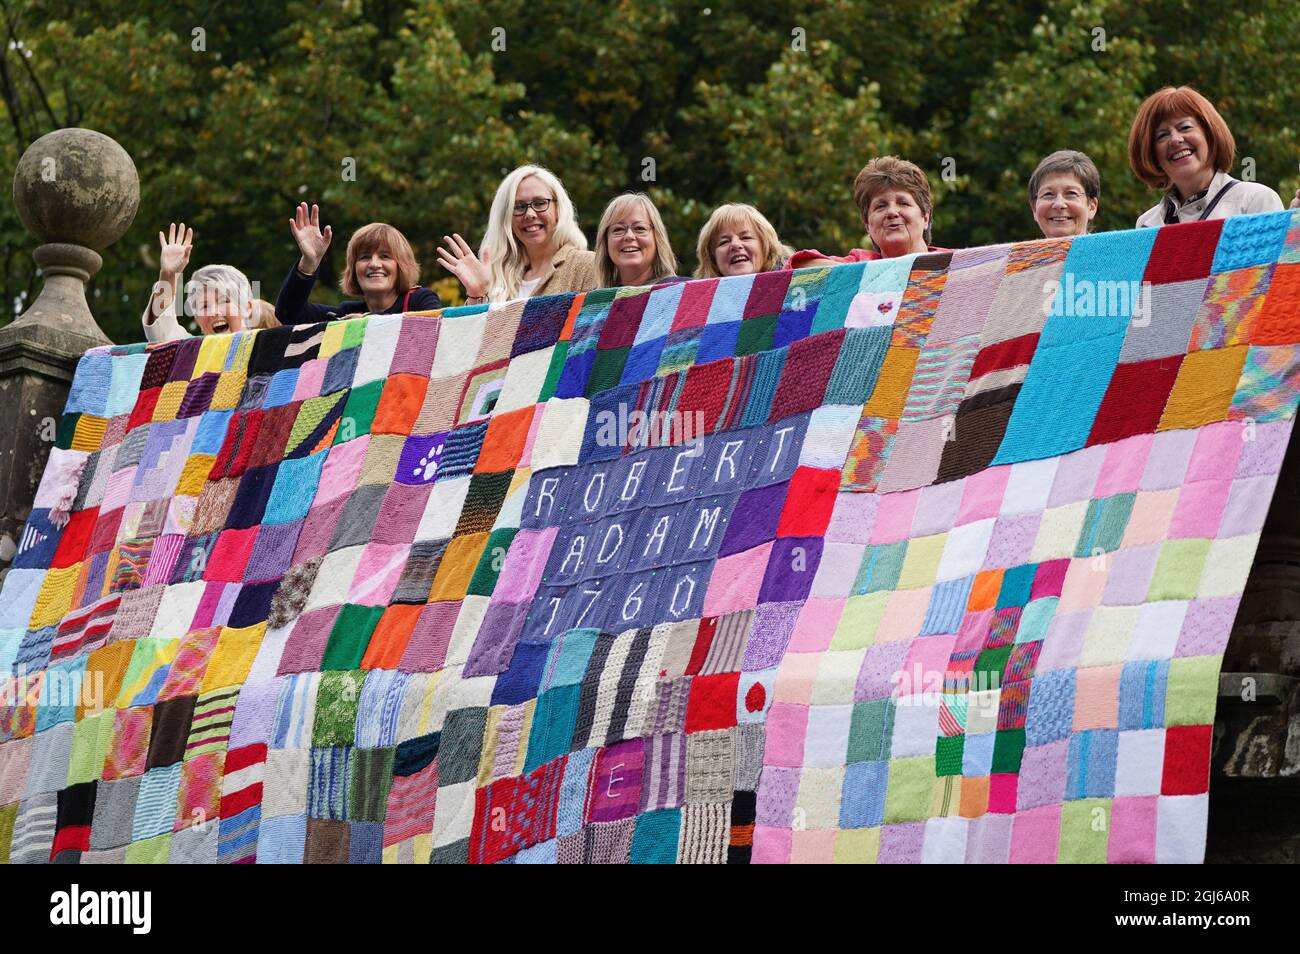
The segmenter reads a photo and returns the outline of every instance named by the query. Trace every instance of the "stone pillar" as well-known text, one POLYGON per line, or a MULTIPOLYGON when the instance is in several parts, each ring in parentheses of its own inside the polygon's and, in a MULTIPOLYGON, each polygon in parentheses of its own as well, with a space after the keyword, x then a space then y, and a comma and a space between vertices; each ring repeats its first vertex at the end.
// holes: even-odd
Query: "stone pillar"
POLYGON ((1223 662, 1213 740, 1207 861, 1236 863, 1255 862, 1300 863, 1300 427, 1291 439, 1223 662))
POLYGON ((41 244, 32 253, 45 281, 39 295, 22 316, 0 330, 0 466, 0 577, 7 570, 16 552, 17 541, 30 509, 79 357, 89 348, 110 343, 90 313, 85 290, 87 281, 103 266, 99 252, 122 236, 133 221, 139 204, 139 179, 132 159, 116 141, 90 129, 68 128, 49 133, 32 144, 18 162, 13 185, 13 199, 22 224, 41 244))

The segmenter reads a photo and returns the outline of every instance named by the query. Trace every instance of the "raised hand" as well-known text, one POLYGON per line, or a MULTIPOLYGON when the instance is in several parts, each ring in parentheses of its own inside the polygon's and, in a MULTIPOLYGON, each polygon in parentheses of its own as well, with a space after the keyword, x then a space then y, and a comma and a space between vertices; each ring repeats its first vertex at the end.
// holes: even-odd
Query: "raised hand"
POLYGON ((1293 209, 1297 209, 1300 208, 1300 188, 1297 188, 1295 196, 1292 200, 1289 207, 1293 209))
POLYGON ((159 231, 160 253, 160 276, 174 276, 183 272, 189 261, 192 249, 193 230, 183 223, 170 223, 168 231, 159 231))
POLYGON ((308 275, 315 273, 332 239, 332 227, 327 225, 322 231, 320 224, 319 207, 313 203, 310 207, 304 202, 299 204, 290 223, 291 232, 300 250, 299 270, 308 275))
POLYGON ((447 248, 440 247, 436 250, 440 264, 455 275, 465 289, 468 298, 486 298, 491 284, 491 274, 487 253, 480 259, 458 233, 450 237, 444 236, 447 248))

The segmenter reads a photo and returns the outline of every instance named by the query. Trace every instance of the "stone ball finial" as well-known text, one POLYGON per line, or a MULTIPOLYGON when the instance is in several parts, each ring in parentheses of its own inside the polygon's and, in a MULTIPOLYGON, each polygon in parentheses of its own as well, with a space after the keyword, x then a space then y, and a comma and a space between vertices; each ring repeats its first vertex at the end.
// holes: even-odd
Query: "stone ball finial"
POLYGON ((19 159, 14 177, 13 196, 18 215, 29 232, 42 243, 65 243, 79 245, 98 251, 118 240, 130 226, 138 209, 140 194, 138 172, 126 150, 110 137, 92 130, 73 127, 53 131, 36 140, 19 159))

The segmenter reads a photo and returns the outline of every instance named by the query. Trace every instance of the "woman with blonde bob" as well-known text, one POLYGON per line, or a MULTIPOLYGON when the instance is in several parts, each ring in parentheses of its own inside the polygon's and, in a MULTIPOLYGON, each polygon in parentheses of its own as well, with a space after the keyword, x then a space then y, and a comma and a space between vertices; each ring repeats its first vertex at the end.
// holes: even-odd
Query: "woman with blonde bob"
POLYGON ((585 291, 595 287, 595 254, 587 249, 587 240, 578 226, 573 205, 559 178, 543 167, 528 164, 515 169, 500 183, 492 203, 488 226, 477 256, 460 235, 444 236, 445 248, 438 248, 439 263, 458 278, 466 291, 466 304, 494 303, 537 295, 585 291))
POLYGON ((661 216, 649 196, 642 192, 629 192, 616 197, 607 205, 599 224, 596 241, 596 285, 602 288, 651 285, 664 282, 686 280, 675 274, 677 263, 661 216))
POLYGON ((1282 210, 1282 201, 1274 190, 1260 183, 1240 181, 1228 174, 1235 157, 1235 141, 1231 131, 1213 104, 1191 87, 1166 87, 1149 96, 1141 105, 1130 129, 1128 147, 1131 168, 1137 177, 1152 188, 1165 190, 1161 201, 1141 215, 1136 222, 1137 228, 1185 222, 1227 218, 1235 215, 1282 210))
POLYGON ((309 301, 321 261, 332 240, 332 225, 321 228, 319 208, 301 203, 290 221, 291 232, 300 251, 300 257, 283 282, 275 306, 275 317, 285 325, 305 324, 336 319, 355 314, 386 314, 437 309, 443 304, 435 291, 418 285, 420 268, 410 244, 399 230, 386 223, 370 223, 357 230, 349 241, 341 287, 345 295, 360 295, 360 300, 346 300, 336 305, 320 305, 309 301))
POLYGON ((781 242, 776 230, 767 218, 751 204, 724 204, 715 209, 699 234, 697 245, 698 264, 694 278, 725 277, 778 270, 791 253, 790 248, 781 242))

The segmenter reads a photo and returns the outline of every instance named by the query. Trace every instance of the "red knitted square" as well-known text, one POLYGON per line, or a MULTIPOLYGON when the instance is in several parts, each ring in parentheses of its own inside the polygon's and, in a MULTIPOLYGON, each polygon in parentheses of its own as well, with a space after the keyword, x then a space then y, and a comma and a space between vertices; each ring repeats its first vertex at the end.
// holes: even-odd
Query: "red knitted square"
POLYGON ((844 328, 795 341, 789 346, 768 421, 773 422, 814 409, 824 402, 826 388, 839 355, 845 334, 844 328))
POLYGON ((119 507, 107 513, 100 513, 95 525, 88 547, 87 554, 92 555, 110 550, 115 543, 118 530, 124 514, 125 507, 119 507))
POLYGON ((256 525, 245 529, 228 529, 221 532, 209 556, 203 578, 207 580, 236 583, 241 582, 260 527, 256 525))
POLYGON ((252 468, 279 464, 285 455, 289 437, 297 420, 302 402, 296 401, 289 404, 269 409, 264 411, 256 437, 247 455, 247 467, 252 468))
POLYGON ((742 315, 743 319, 764 315, 773 315, 781 312, 786 294, 793 271, 784 269, 775 271, 758 273, 755 277, 742 315))
POLYGON ((246 412, 236 412, 229 421, 222 447, 209 474, 209 479, 215 480, 230 476, 240 476, 244 471, 256 440, 264 412, 260 408, 246 412))
POLYGON ((829 524, 840 482, 840 472, 833 470, 800 466, 795 471, 790 481, 777 532, 777 537, 798 536, 822 537, 829 524))
POLYGON ((687 432, 696 437, 713 432, 725 404, 733 371, 734 360, 730 358, 692 366, 688 369, 676 409, 683 433, 687 432), (700 412, 702 428, 697 427, 697 420, 693 415, 700 412))
POLYGON ((696 639, 689 662, 684 674, 694 676, 699 674, 706 659, 716 633, 717 625, 720 617, 705 617, 700 620, 696 639))
POLYGON ((674 316, 671 331, 676 331, 687 328, 700 327, 705 326, 719 279, 694 281, 684 284, 682 295, 674 316))
POLYGON ((53 557, 49 566, 55 569, 69 567, 85 558, 99 512, 97 507, 72 514, 67 525, 64 529, 53 557))
POLYGON ((687 706, 685 729, 687 733, 736 727, 737 696, 740 672, 695 677, 692 681, 687 706))
POLYGON ((1172 726, 1166 729, 1161 795, 1194 795, 1206 793, 1208 788, 1212 726, 1208 725, 1172 726))
POLYGON ((649 295, 640 294, 615 299, 603 324, 598 341, 598 348, 603 350, 615 348, 630 347, 634 342, 649 295))
POLYGON ((1300 342, 1300 263, 1280 263, 1275 266, 1262 308, 1256 320, 1250 343, 1256 345, 1280 345, 1300 342))
POLYGON ((1010 339, 987 347, 979 351, 972 366, 969 377, 972 381, 991 372, 1030 364, 1040 336, 1037 332, 1010 339))
POLYGON ((152 419, 157 402, 161 392, 161 388, 151 388, 140 392, 135 405, 128 420, 127 431, 131 430, 143 424, 149 423, 152 419))
POLYGON ((1223 219, 1198 222, 1182 223, 1162 228, 1158 231, 1143 277, 1145 282, 1168 283, 1203 278, 1209 275, 1223 225, 1223 219))
POLYGON ((1183 360, 1180 355, 1130 364, 1119 364, 1116 368, 1098 411, 1087 443, 1089 446, 1113 442, 1135 435, 1155 432, 1183 360))

